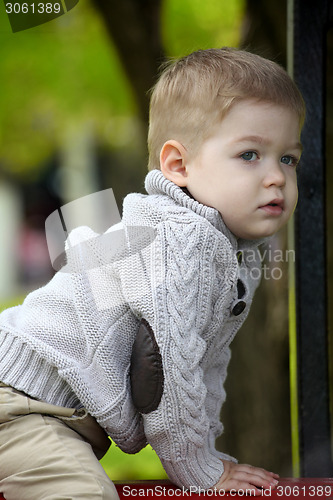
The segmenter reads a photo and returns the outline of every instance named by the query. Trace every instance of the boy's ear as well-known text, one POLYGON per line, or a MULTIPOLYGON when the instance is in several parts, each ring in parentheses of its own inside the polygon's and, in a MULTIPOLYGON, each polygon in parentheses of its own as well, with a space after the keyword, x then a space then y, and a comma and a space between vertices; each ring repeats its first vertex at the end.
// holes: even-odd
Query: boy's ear
POLYGON ((170 180, 180 187, 185 187, 187 184, 187 177, 186 158, 187 150, 182 144, 175 140, 170 140, 165 142, 161 150, 160 155, 160 168, 164 176, 169 180, 170 180))

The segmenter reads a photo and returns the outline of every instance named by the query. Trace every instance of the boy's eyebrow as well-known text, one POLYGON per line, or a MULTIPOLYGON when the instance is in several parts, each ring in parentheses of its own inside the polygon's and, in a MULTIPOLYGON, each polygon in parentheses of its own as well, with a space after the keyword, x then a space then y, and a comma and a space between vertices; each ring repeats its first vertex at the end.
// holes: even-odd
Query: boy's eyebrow
MULTIPOLYGON (((231 142, 235 143, 250 142, 255 142, 261 144, 269 145, 271 142, 270 140, 263 138, 265 137, 254 135, 249 135, 251 136, 246 136, 238 138, 231 142)), ((303 147, 301 143, 300 142, 296 142, 296 143, 290 145, 291 150, 292 149, 298 149, 302 152, 303 151, 303 147)))

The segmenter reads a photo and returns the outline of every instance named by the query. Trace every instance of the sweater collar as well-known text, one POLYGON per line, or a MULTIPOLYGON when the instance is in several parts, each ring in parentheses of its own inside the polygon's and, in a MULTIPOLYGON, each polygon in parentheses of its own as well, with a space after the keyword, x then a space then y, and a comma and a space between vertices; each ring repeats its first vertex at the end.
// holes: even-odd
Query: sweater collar
POLYGON ((263 243, 266 242, 267 238, 258 240, 248 240, 238 239, 228 228, 225 224, 221 215, 216 209, 202 204, 196 200, 184 190, 166 178, 164 176, 160 170, 154 169, 149 172, 145 179, 145 189, 149 195, 164 194, 175 200, 177 204, 186 208, 205 218, 218 230, 228 237, 234 249, 245 249, 254 248, 263 243))

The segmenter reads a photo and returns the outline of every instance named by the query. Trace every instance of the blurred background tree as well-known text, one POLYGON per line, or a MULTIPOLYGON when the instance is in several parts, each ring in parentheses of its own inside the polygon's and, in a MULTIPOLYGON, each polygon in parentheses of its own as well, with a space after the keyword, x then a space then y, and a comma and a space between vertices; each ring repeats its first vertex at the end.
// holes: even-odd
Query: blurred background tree
MULTIPOLYGON (((228 45, 244 47, 286 65, 286 1, 242 0, 122 0, 82 0, 75 8, 65 15, 42 26, 13 34, 3 8, 0 12, 0 222, 6 240, 0 251, 0 272, 2 276, 0 295, 4 305, 8 296, 29 290, 52 275, 44 237, 44 219, 62 203, 111 186, 120 208, 124 195, 133 190, 142 192, 147 160, 146 141, 149 90, 156 80, 159 67, 166 57, 178 57, 197 49, 228 45)), ((232 356, 227 383, 227 401, 222 412, 225 433, 218 441, 219 448, 245 462, 271 469, 282 475, 291 475, 291 460, 288 346, 287 262, 265 262, 271 272, 270 279, 264 280, 256 296, 250 316, 232 346, 232 356), (281 269, 282 279, 272 279, 274 268, 281 269)), ((148 448, 136 457, 128 457, 112 447, 103 464, 112 478, 161 477, 162 472, 148 448)), ((271 242, 271 250, 286 249, 286 232, 282 231, 271 242)))

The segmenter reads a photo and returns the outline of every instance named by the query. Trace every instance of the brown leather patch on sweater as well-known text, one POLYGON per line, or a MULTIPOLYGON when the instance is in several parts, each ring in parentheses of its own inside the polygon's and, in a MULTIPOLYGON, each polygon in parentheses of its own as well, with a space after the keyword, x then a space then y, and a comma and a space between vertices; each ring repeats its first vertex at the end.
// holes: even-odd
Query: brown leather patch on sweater
POLYGON ((132 350, 130 372, 130 379, 133 404, 140 413, 149 413, 157 409, 161 399, 163 392, 164 379, 162 361, 161 355, 152 329, 147 321, 142 319, 132 350))

